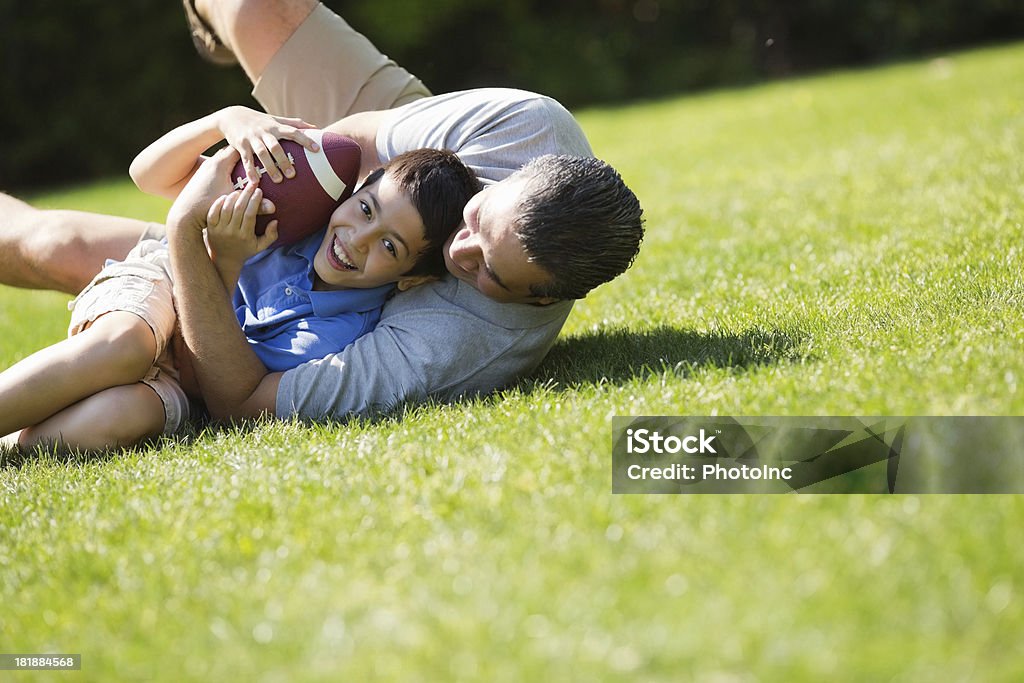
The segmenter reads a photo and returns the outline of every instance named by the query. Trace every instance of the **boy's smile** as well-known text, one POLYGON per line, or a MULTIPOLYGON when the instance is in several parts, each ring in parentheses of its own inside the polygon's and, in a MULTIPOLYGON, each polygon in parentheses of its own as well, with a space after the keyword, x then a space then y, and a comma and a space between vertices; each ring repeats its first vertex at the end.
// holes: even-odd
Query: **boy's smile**
POLYGON ((326 254, 329 264, 337 270, 358 270, 347 250, 336 233, 335 233, 329 249, 327 250, 326 254))

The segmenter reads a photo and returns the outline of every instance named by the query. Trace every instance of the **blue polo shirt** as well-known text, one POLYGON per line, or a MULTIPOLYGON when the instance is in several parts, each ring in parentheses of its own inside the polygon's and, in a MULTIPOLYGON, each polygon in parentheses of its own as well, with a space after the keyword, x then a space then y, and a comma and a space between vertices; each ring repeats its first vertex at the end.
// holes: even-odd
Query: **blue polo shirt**
POLYGON ((350 289, 330 291, 313 291, 314 276, 313 261, 324 236, 324 230, 290 246, 266 250, 248 260, 242 270, 233 299, 236 316, 255 353, 270 371, 280 372, 342 350, 356 339, 374 328, 379 320, 381 310, 394 285, 387 285, 371 289, 350 289))

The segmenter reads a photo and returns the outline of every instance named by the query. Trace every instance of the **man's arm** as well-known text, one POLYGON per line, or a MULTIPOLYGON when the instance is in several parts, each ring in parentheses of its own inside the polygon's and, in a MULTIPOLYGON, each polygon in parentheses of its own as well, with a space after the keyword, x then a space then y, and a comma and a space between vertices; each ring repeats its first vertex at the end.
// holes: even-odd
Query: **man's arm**
POLYGON ((269 373, 252 350, 240 328, 219 275, 206 253, 201 232, 212 200, 228 190, 226 175, 216 167, 234 163, 236 156, 221 151, 204 165, 173 206, 168 219, 168 235, 182 335, 192 352, 199 386, 213 416, 220 419, 273 413, 280 417, 298 415, 309 418, 342 417, 385 409, 431 396, 447 400, 465 394, 491 391, 536 366, 555 339, 571 308, 571 301, 540 307, 492 302, 467 285, 449 279, 440 290, 427 284, 397 296, 386 309, 380 325, 336 355, 305 364, 285 373, 269 373))
POLYGON ((494 303, 455 279, 418 287, 399 294, 386 305, 379 325, 335 355, 303 364, 283 374, 278 387, 276 415, 283 418, 294 414, 308 419, 337 418, 392 409, 402 404, 421 401, 429 397, 445 401, 468 395, 491 392, 536 367, 549 349, 571 309, 571 301, 543 307, 494 303))
POLYGON ((227 170, 236 162, 237 154, 221 152, 205 164, 172 207, 167 220, 167 232, 181 332, 186 345, 191 352, 193 369, 207 407, 215 419, 256 416, 274 412, 280 373, 270 373, 252 350, 236 319, 230 299, 219 274, 207 252, 203 236, 206 213, 209 206, 208 194, 225 190, 227 170))

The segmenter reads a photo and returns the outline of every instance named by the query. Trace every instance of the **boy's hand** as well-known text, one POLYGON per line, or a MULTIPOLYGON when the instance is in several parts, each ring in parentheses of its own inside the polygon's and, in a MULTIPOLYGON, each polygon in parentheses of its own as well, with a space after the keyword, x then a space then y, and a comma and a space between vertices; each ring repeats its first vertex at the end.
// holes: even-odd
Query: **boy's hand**
POLYGON ((294 176, 294 167, 279 141, 285 139, 295 141, 313 152, 318 151, 318 144, 300 131, 305 128, 315 128, 312 124, 296 118, 277 117, 240 106, 226 108, 217 113, 218 126, 228 144, 239 152, 248 178, 253 183, 258 183, 260 178, 255 159, 260 161, 273 182, 278 183, 284 178, 294 176))
POLYGON ((207 240, 213 257, 219 268, 239 269, 246 260, 272 245, 278 239, 277 221, 271 221, 263 235, 255 235, 255 222, 262 200, 262 191, 251 183, 243 189, 217 198, 209 208, 206 218, 207 240))

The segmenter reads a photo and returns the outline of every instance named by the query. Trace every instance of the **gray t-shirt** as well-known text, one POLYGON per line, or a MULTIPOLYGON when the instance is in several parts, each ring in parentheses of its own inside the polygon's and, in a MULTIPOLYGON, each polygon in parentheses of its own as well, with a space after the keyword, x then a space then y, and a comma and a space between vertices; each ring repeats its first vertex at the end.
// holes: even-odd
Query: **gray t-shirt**
MULTIPOLYGON (((571 301, 544 306, 494 303, 474 288, 450 276, 397 295, 384 307, 379 325, 339 353, 300 366, 283 374, 277 394, 276 414, 282 417, 297 415, 308 418, 339 417, 384 409, 431 396, 445 400, 499 389, 535 367, 547 353, 571 310, 571 301)), ((584 134, 569 112, 551 98, 519 90, 487 88, 425 98, 391 111, 377 131, 377 152, 383 162, 409 150, 427 147, 454 150, 485 184, 500 181, 537 156, 551 153, 593 156, 584 134)))

